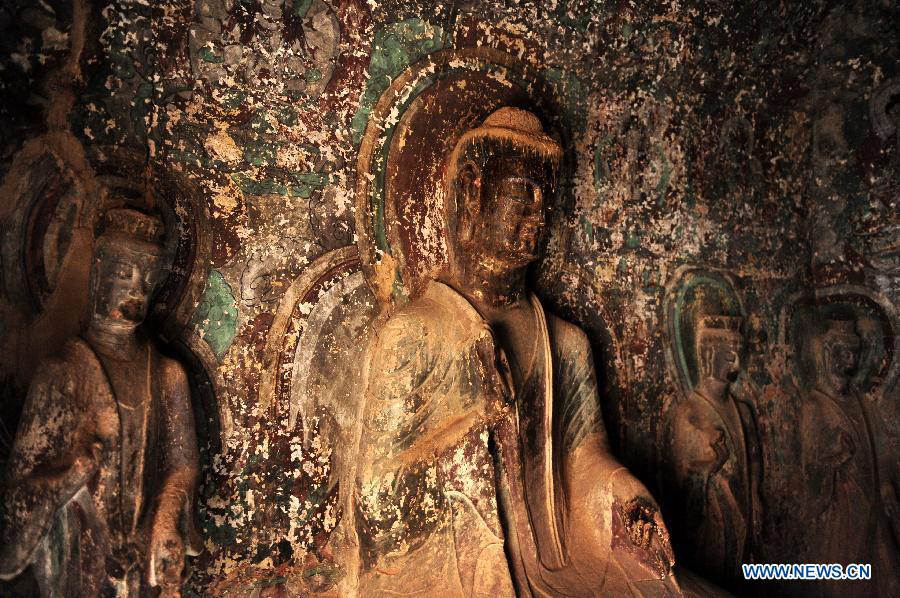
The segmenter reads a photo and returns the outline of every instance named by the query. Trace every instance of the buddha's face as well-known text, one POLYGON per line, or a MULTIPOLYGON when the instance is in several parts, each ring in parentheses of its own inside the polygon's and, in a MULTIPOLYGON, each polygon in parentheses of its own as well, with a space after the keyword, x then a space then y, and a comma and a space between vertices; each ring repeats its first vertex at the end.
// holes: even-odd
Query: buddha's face
POLYGON ((138 324, 146 318, 152 293, 159 277, 160 263, 158 252, 142 243, 130 243, 124 241, 102 244, 95 253, 92 271, 92 304, 94 318, 105 321, 138 324))
POLYGON ((700 369, 702 377, 724 382, 733 382, 740 371, 741 363, 741 354, 743 347, 743 339, 739 333, 722 331, 714 333, 701 333, 699 344, 700 369))
POLYGON ((471 256, 501 267, 516 268, 526 265, 537 258, 545 226, 545 198, 543 186, 546 177, 544 164, 537 157, 507 153, 489 156, 481 172, 480 183, 474 194, 481 197, 472 198, 478 203, 478 215, 472 223, 473 234, 466 248, 471 256))
POLYGON ((851 380, 857 366, 860 347, 860 341, 858 336, 854 334, 825 334, 821 341, 818 358, 817 377, 819 389, 836 396, 846 393, 849 388, 851 380))

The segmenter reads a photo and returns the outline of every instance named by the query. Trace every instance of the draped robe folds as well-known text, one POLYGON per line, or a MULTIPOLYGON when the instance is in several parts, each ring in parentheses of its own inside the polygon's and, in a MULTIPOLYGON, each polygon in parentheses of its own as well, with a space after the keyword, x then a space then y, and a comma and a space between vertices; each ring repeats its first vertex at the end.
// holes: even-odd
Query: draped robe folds
MULTIPOLYGON (((147 346, 146 379, 130 381, 137 389, 129 395, 116 393, 104 364, 87 342, 78 338, 69 341, 57 356, 44 361, 30 387, 9 462, 3 545, 0 549, 0 576, 9 579, 31 565, 44 596, 141 596, 149 594, 145 572, 153 517, 158 497, 177 469, 197 470, 197 449, 186 378, 180 365, 147 346)), ((187 550, 195 554, 201 549, 199 536, 193 526, 193 487, 183 494, 179 520, 187 550)))
POLYGON ((711 400, 694 390, 685 400, 675 405, 668 418, 667 434, 668 438, 669 493, 677 507, 671 519, 679 524, 675 532, 675 542, 682 545, 692 564, 719 580, 742 581, 741 563, 751 562, 751 548, 760 531, 759 474, 758 433, 752 407, 728 394, 719 401, 711 400))
POLYGON ((664 575, 643 559, 626 543, 612 495, 612 479, 631 475, 607 452, 590 349, 583 331, 557 318, 545 315, 537 298, 529 299, 537 330, 535 359, 511 372, 504 351, 497 346, 490 327, 465 298, 443 284, 432 282, 423 296, 397 311, 377 333, 366 360, 366 400, 354 499, 355 534, 359 545, 361 575, 356 590, 360 596, 434 595, 451 596, 596 596, 625 590, 641 596, 641 582, 655 594, 668 592, 664 575), (585 446, 599 447, 583 470, 571 472, 572 454, 585 446), (590 517, 572 517, 590 510, 590 517))
POLYGON ((806 526, 805 541, 800 548, 802 562, 841 563, 871 563, 873 583, 834 581, 808 589, 809 595, 822 596, 900 596, 900 551, 882 503, 877 465, 872 441, 871 428, 874 419, 861 398, 853 393, 836 399, 814 388, 810 393, 801 412, 801 457, 807 491, 801 508, 806 526))

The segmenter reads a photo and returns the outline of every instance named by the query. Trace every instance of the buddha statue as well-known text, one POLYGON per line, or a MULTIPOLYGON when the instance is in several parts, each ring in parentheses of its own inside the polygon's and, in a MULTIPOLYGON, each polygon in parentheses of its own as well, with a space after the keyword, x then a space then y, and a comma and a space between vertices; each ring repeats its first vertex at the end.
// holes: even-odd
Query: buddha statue
POLYGON ((690 395, 676 403, 666 416, 666 490, 672 505, 671 520, 677 522, 673 534, 676 552, 699 571, 722 583, 737 583, 743 580, 741 564, 751 562, 751 549, 759 527, 759 440, 754 412, 750 405, 735 398, 730 389, 740 370, 744 342, 740 329, 742 318, 717 315, 699 317, 695 343, 697 382, 690 395))
POLYGON ((445 163, 445 232, 449 253, 449 264, 421 295, 394 311, 374 335, 363 366, 364 409, 350 500, 346 506, 338 535, 353 546, 355 557, 344 559, 347 572, 336 593, 343 596, 538 596, 681 595, 686 585, 675 579, 668 532, 651 493, 612 455, 604 426, 590 345, 583 330, 549 313, 528 287, 527 271, 541 252, 547 206, 554 192, 562 151, 531 112, 505 106, 460 137, 445 163))
POLYGON ((0 549, 0 578, 11 579, 30 565, 44 597, 155 596, 179 596, 186 554, 195 554, 202 547, 194 527, 193 505, 198 468, 198 452, 187 376, 180 362, 163 355, 140 325, 148 312, 154 288, 160 280, 163 251, 163 225, 159 219, 133 209, 119 208, 106 212, 102 229, 96 240, 90 276, 90 319, 83 334, 66 342, 54 356, 44 361, 31 382, 8 464, 2 545, 0 549))

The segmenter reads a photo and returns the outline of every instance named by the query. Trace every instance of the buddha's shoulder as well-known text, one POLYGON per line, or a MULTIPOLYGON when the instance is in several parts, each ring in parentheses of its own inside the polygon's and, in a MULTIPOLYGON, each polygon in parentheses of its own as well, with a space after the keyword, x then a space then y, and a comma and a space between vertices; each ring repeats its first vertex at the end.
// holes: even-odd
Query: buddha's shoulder
POLYGON ((484 320, 464 297, 449 287, 440 283, 434 282, 429 285, 425 293, 413 299, 395 311, 382 326, 381 334, 388 334, 419 338, 432 337, 448 340, 459 336, 477 335, 488 326, 484 320))

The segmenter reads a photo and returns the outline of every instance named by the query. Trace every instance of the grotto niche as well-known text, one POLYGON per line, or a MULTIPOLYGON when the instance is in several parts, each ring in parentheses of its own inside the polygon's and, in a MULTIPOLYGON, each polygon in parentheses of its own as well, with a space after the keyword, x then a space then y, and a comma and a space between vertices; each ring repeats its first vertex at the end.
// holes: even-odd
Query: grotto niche
POLYGON ((171 596, 198 597, 537 596, 900 595, 900 14, 893 0, 758 2, 536 0, 6 0, 0 11, 0 596, 171 596), (805 578, 749 580, 744 565, 798 564, 805 578), (814 579, 805 565, 827 564, 826 576, 862 571, 864 579, 814 579))

